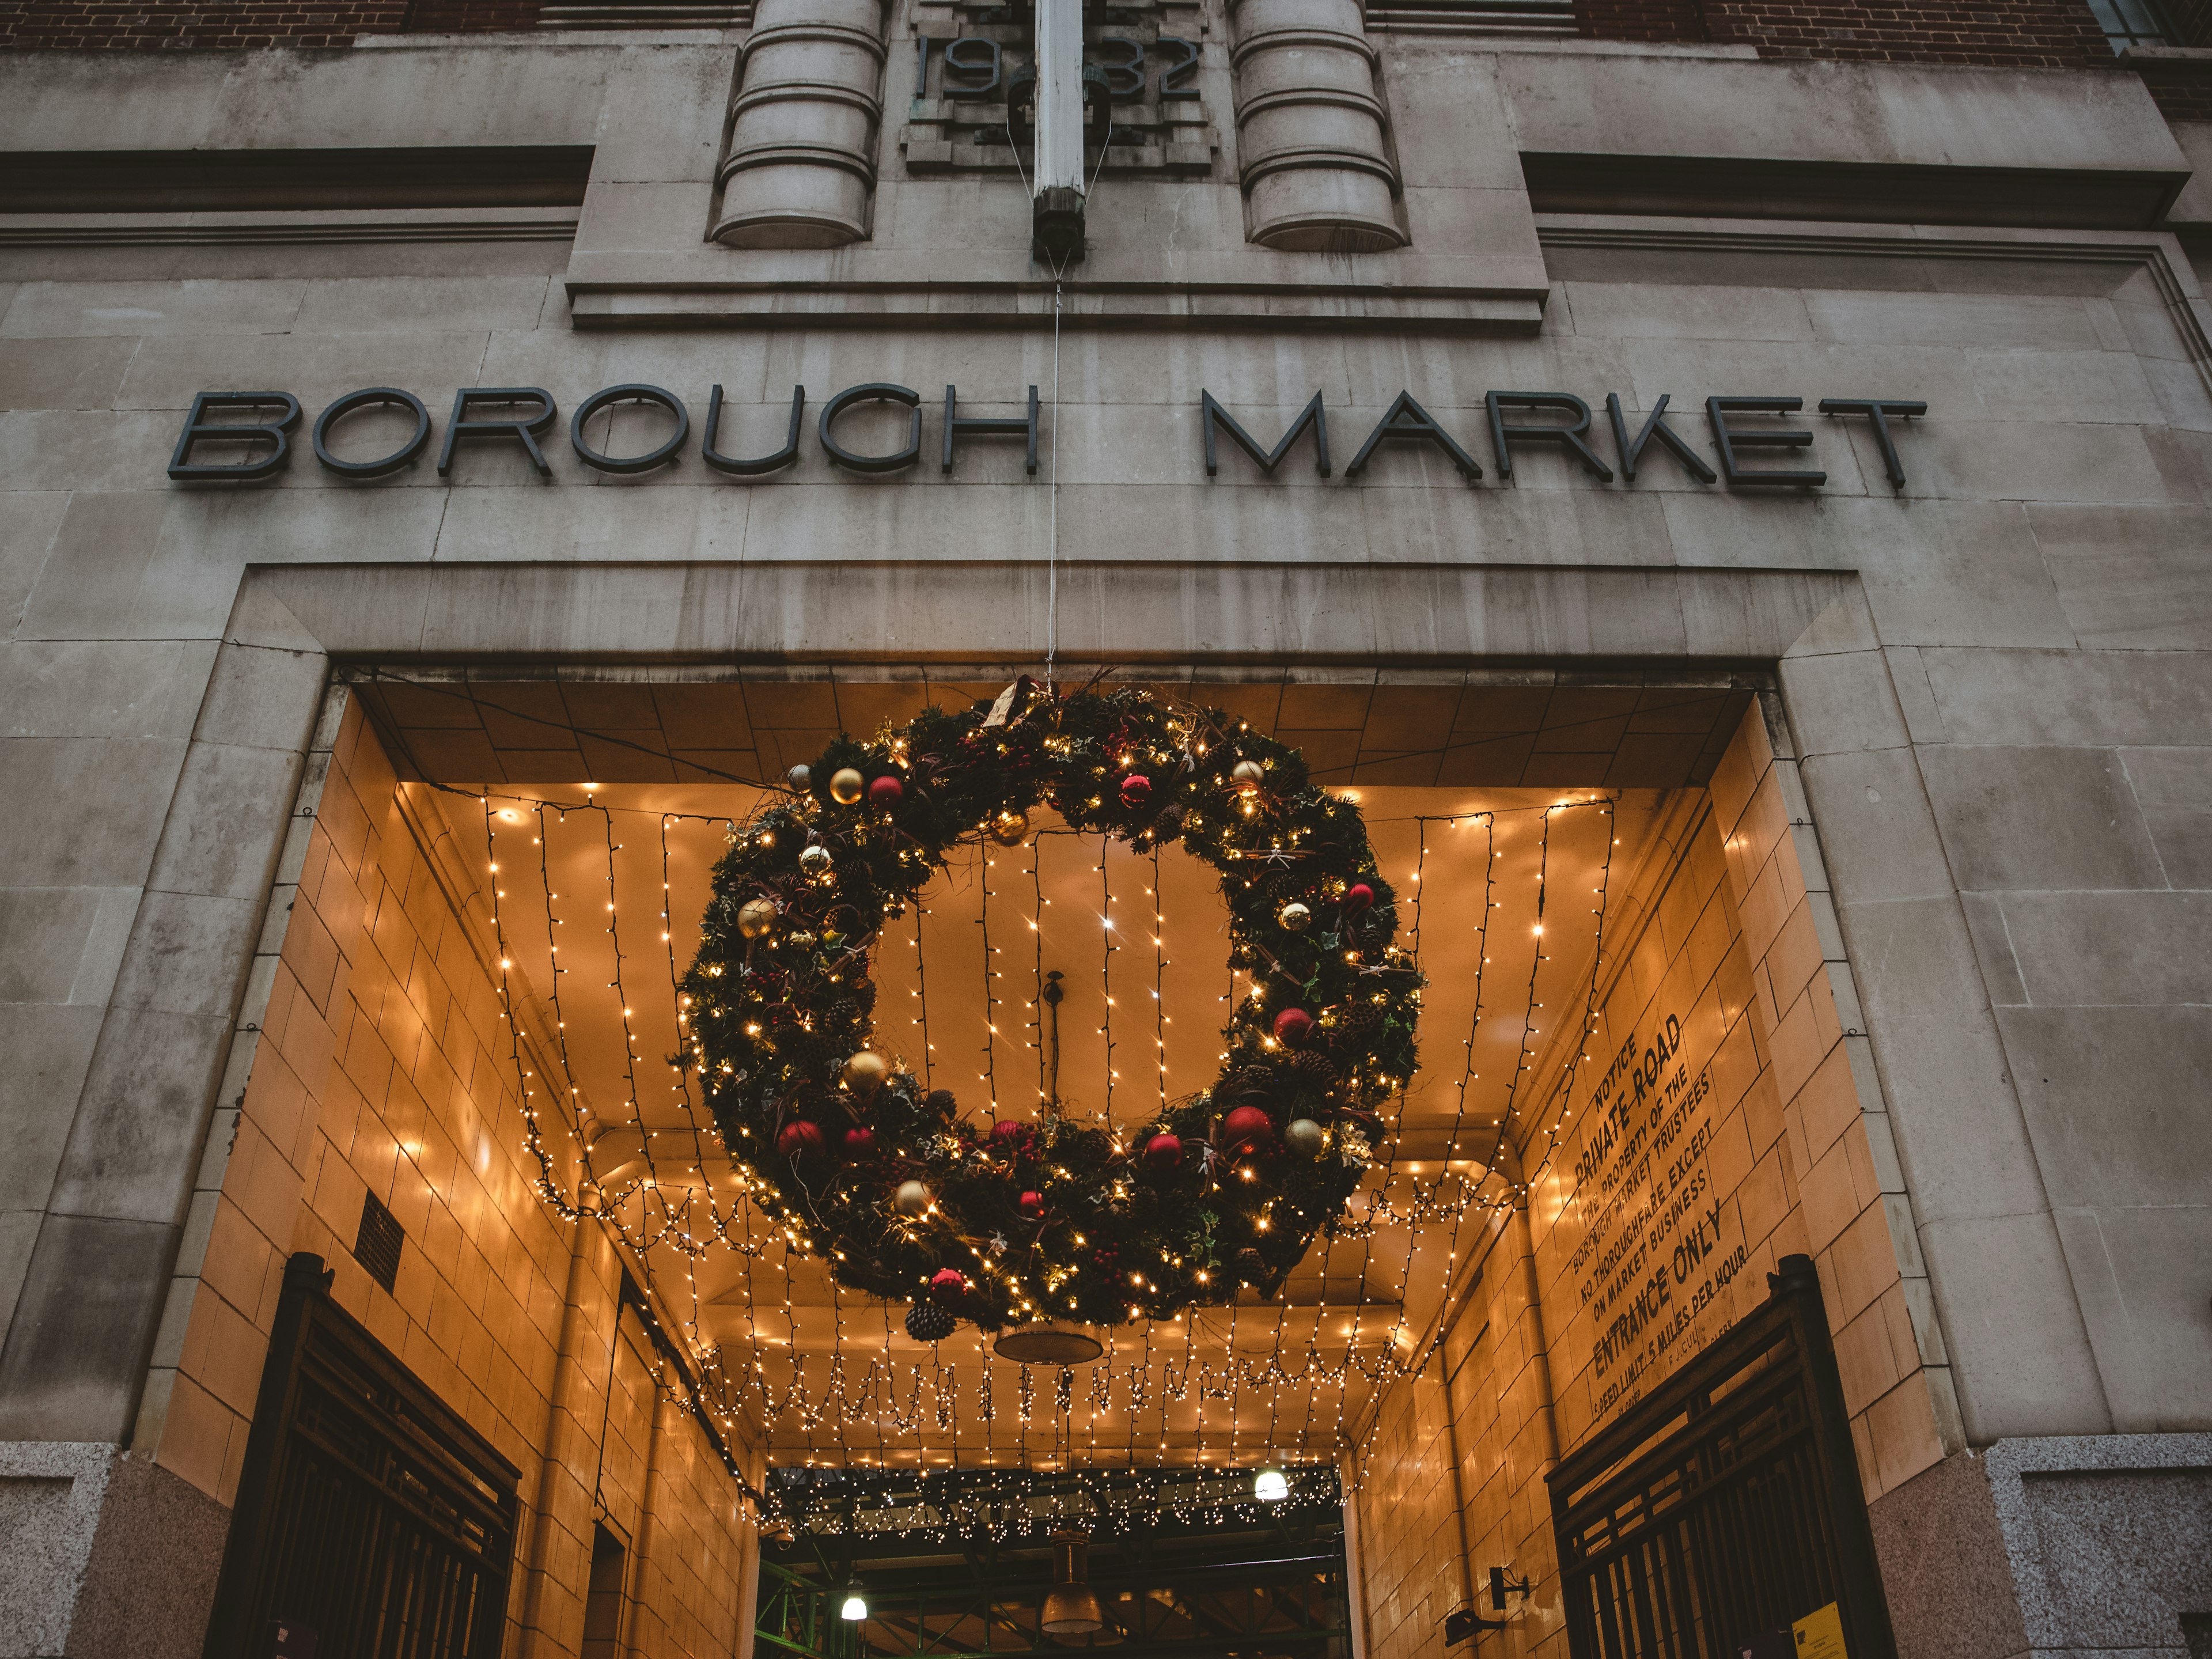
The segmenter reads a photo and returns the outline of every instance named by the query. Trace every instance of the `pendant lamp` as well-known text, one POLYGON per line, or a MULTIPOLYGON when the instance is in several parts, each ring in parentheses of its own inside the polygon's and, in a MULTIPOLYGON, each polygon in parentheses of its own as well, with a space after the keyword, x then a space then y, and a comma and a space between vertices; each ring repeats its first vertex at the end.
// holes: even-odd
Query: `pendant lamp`
POLYGON ((1041 1623, 1045 1633, 1061 1638, 1090 1634, 1101 1629, 1105 1623, 1103 1607, 1086 1582, 1086 1534, 1063 1530, 1050 1534, 1054 1553, 1054 1583, 1043 1604, 1041 1623))

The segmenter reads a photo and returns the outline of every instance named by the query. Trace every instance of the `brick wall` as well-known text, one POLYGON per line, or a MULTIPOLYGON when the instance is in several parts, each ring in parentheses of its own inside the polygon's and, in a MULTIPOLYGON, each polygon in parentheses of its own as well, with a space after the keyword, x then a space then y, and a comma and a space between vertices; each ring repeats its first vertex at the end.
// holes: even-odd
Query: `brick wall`
POLYGON ((402 32, 479 32, 532 27, 538 14, 538 0, 18 0, 14 5, 0 3, 0 50, 251 50, 282 46, 307 48, 348 46, 359 34, 402 32))
MULTIPOLYGON (((2199 62, 2161 63, 2154 61, 2141 64, 2139 71, 2158 108, 2170 120, 2212 120, 2212 65, 2199 62)), ((2195 44, 2205 45, 2206 24, 2212 5, 2200 9, 2196 19, 2195 44)))
POLYGON ((2212 0, 2161 0, 2166 20, 2172 27, 2175 44, 2186 46, 2212 46, 2212 0))
POLYGON ((2007 0, 1992 4, 1895 5, 1885 0, 1580 0, 1577 10, 1583 34, 1595 39, 1752 45, 1763 57, 2046 68, 2110 67, 2114 58, 2087 8, 2077 0, 2007 0))

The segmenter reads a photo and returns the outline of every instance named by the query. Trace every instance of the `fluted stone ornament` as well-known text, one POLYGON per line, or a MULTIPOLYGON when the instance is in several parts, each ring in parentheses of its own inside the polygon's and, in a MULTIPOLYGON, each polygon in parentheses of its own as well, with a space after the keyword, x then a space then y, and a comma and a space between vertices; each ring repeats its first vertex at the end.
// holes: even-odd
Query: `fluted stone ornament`
POLYGON ((819 248, 840 246, 870 236, 889 10, 884 0, 759 0, 731 114, 728 148, 719 174, 724 197, 713 237, 728 246, 757 248, 819 248))
POLYGON ((1386 135, 1387 118, 1377 88, 1378 55, 1366 38, 1360 0, 1230 0, 1235 43, 1231 54, 1236 98, 1242 185, 1247 200, 1247 234, 1254 242, 1287 251, 1379 252, 1407 242, 1393 205, 1400 185, 1386 135))

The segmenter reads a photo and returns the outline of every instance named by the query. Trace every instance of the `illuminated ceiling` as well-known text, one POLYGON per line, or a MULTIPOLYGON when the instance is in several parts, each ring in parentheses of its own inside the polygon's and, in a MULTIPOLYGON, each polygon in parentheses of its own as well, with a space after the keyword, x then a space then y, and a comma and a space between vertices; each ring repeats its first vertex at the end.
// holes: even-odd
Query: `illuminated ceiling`
MULTIPOLYGON (((492 786, 486 799, 408 785, 416 810, 451 831, 445 876, 487 936, 492 891, 465 891, 498 863, 498 918, 542 1128, 568 1197, 578 1192, 562 1097, 574 1101, 592 1179, 645 1258, 658 1299, 784 1463, 1211 1463, 1334 1460, 1374 1389, 1419 1354, 1454 1279, 1486 1234, 1503 1181, 1488 1174, 1501 1121, 1536 1134, 1584 1007, 1602 888, 1626 881, 1664 799, 1660 791, 1610 791, 1607 811, 1591 790, 1356 787, 1382 868, 1401 889, 1399 942, 1416 950, 1425 975, 1422 1060, 1385 1155, 1352 1203, 1349 1235, 1316 1246, 1277 1297, 1114 1330, 1107 1359, 1074 1372, 1064 1419, 1054 1413, 1055 1373, 991 1363, 971 1326, 933 1349, 904 1334, 903 1309, 836 1286, 817 1262, 791 1257, 750 1209, 696 1094, 665 1060, 677 1050, 674 982, 689 963, 726 828, 765 797, 750 785, 492 786)), ((971 1117, 1035 1116, 1049 1083, 1053 1032, 1037 990, 1060 973, 1058 1095, 1068 1115, 1133 1121, 1213 1080, 1221 1022, 1243 987, 1226 969, 1226 913, 1205 865, 1171 850, 1155 860, 1040 819, 1028 846, 969 849, 914 915, 891 925, 876 951, 878 1048, 956 1092, 971 1117)))

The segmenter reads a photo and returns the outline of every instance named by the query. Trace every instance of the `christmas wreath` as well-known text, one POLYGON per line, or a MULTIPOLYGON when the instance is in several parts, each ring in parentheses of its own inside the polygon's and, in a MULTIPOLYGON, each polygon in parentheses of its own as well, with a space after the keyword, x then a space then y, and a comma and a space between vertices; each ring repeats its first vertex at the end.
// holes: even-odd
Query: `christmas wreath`
POLYGON ((699 953, 681 988, 686 1053, 752 1196, 797 1249, 826 1260, 842 1284, 912 1304, 908 1330, 933 1341, 966 1318, 986 1330, 1052 1319, 1103 1326, 1231 1300, 1248 1284, 1271 1295, 1322 1230, 1334 1231, 1382 1133, 1378 1109, 1413 1074, 1420 981, 1407 953, 1393 946, 1394 892, 1377 870, 1358 806, 1313 786, 1299 754, 1218 712, 1181 707, 1134 689, 1053 693, 1023 679, 995 701, 956 713, 932 709, 868 742, 842 735, 732 837, 716 869, 699 953), (1066 1121, 1049 1102, 1036 1121, 970 1122, 955 1100, 871 1049, 872 947, 963 841, 1022 844, 1041 803, 1079 831, 1114 835, 1142 852, 1177 844, 1218 869, 1231 916, 1231 961, 1255 987, 1231 1013, 1214 1085, 1135 1125, 1097 1127, 1066 1121))

